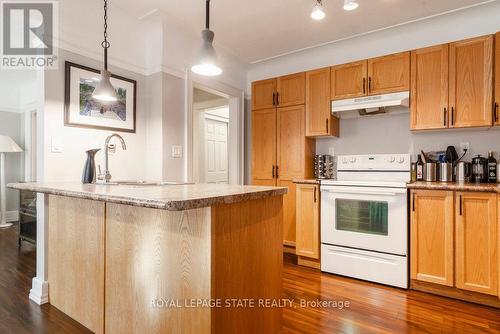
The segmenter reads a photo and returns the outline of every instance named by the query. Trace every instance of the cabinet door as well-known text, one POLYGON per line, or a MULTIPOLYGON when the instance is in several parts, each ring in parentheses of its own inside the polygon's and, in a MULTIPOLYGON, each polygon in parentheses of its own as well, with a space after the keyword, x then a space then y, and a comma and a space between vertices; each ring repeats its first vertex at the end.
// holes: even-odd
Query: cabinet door
POLYGON ((368 62, 368 95, 375 95, 406 91, 410 90, 410 52, 404 52, 387 56, 369 59, 368 62))
POLYGON ((496 125, 500 125, 500 32, 496 34, 495 41, 495 94, 494 117, 494 121, 496 125))
POLYGON ((367 60, 334 66, 331 69, 331 100, 337 100, 346 99, 365 96, 367 88, 367 60))
POLYGON ((304 124, 305 112, 304 106, 294 106, 296 107, 277 108, 277 178, 290 181, 294 178, 298 178, 303 177, 304 171, 304 167, 305 151, 304 147, 305 143, 305 128, 304 124))
POLYGON ((305 73, 299 73, 280 77, 277 82, 277 93, 276 102, 279 107, 284 107, 297 105, 301 105, 305 104, 305 73))
POLYGON ((497 295, 498 288, 497 235, 497 194, 464 192, 456 194, 456 287, 462 289, 492 295, 497 295))
POLYGON ((448 82, 449 44, 416 50, 411 53, 411 130, 430 129, 440 129, 448 127, 448 95, 449 91, 448 82))
POLYGON ((269 79, 267 80, 258 81, 252 83, 252 110, 268 109, 275 107, 275 95, 277 87, 277 79, 269 79))
POLYGON ((258 185, 275 185, 276 149, 276 109, 265 109, 263 110, 254 110, 252 113, 252 172, 253 184, 258 185))
POLYGON ((311 137, 320 136, 327 136, 331 135, 333 127, 331 123, 330 77, 331 73, 331 68, 325 68, 317 70, 306 72, 306 135, 311 137))
POLYGON ((319 259, 320 252, 319 229, 319 187, 316 185, 298 184, 296 190, 296 209, 297 213, 296 224, 296 254, 302 256, 315 259, 319 259))
POLYGON ((283 241, 284 245, 295 247, 296 243, 296 185, 292 180, 277 179, 277 186, 284 187, 288 188, 288 192, 283 198, 283 241))
POLYGON ((412 195, 411 222, 411 253, 410 257, 411 269, 411 279, 449 286, 453 286, 454 282, 454 250, 453 246, 454 232, 454 209, 453 192, 441 191, 413 190, 412 195))
POLYGON ((450 126, 456 128, 465 127, 488 126, 492 125, 493 87, 493 35, 461 41, 450 44, 450 94, 449 92, 451 113, 450 126))

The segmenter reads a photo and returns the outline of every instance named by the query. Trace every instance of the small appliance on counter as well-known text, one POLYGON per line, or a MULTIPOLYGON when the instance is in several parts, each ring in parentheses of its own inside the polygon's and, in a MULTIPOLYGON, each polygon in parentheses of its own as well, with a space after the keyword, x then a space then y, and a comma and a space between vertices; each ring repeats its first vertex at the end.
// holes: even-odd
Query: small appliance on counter
POLYGON ((464 183, 470 182, 471 178, 472 167, 470 162, 461 161, 457 163, 456 168, 455 174, 456 174, 455 178, 457 182, 464 183))
POLYGON ((472 159, 472 167, 471 182, 480 183, 487 183, 488 181, 488 160, 480 155, 478 155, 478 156, 472 159))
POLYGON ((328 155, 316 155, 314 161, 314 174, 316 179, 332 179, 336 178, 336 160, 334 156, 328 155))

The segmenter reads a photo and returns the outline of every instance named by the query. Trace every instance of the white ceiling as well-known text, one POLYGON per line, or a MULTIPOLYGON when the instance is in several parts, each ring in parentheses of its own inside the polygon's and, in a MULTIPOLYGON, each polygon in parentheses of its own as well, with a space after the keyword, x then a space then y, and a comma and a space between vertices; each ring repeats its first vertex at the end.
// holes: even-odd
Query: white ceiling
MULTIPOLYGON (((466 7, 494 1, 476 0, 358 0, 360 5, 356 11, 348 12, 343 10, 343 0, 323 0, 327 17, 322 21, 313 21, 309 15, 315 0, 211 0, 211 28, 216 34, 214 45, 223 47, 245 62, 251 63, 306 48, 396 25, 452 11, 466 7)), ((191 33, 199 34, 204 25, 205 0, 118 0, 115 4, 138 18, 158 9, 178 22, 191 33)))

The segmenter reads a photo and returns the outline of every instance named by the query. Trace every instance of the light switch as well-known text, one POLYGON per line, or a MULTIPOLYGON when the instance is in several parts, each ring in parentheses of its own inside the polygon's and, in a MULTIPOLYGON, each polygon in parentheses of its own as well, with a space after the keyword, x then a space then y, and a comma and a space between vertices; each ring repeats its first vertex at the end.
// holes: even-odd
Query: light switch
POLYGON ((62 153, 62 146, 60 138, 52 137, 51 140, 51 152, 54 153, 62 153))
POLYGON ((182 146, 172 146, 172 158, 182 158, 183 153, 183 149, 182 146))

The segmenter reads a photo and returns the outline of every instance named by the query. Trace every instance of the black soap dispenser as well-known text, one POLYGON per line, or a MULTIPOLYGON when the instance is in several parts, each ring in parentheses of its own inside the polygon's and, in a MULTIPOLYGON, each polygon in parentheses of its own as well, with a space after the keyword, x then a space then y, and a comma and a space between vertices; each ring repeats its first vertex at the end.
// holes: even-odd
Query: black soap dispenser
POLYGON ((87 158, 84 167, 82 178, 82 183, 84 184, 88 184, 95 183, 96 179, 96 171, 95 158, 95 154, 101 149, 92 149, 87 151, 86 150, 87 156, 87 158))

